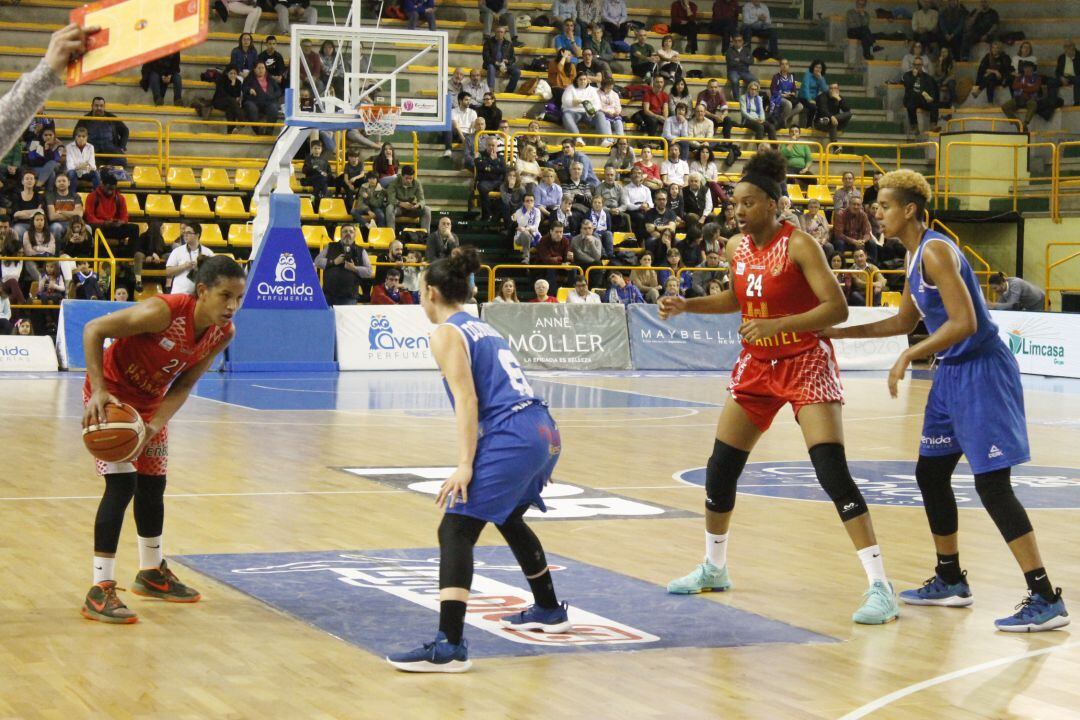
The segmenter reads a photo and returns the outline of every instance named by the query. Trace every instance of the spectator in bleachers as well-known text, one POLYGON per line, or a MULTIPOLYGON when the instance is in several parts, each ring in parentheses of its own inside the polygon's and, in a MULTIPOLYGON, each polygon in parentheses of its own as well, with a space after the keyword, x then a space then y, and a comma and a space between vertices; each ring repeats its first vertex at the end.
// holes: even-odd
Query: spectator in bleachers
POLYGON ((133 254, 134 290, 140 293, 143 289, 143 271, 146 266, 156 269, 165 269, 166 261, 171 257, 172 249, 165 241, 162 232, 162 220, 154 218, 148 222, 147 230, 138 237, 137 247, 133 254))
POLYGON ((705 114, 714 124, 714 136, 716 131, 721 131, 724 138, 730 138, 731 130, 735 123, 728 115, 728 103, 719 80, 712 78, 707 82, 706 88, 699 93, 695 105, 705 105, 705 114))
MULTIPOLYGON (((568 132, 576 135, 580 132, 579 125, 585 123, 591 126, 596 134, 606 135, 611 134, 611 128, 606 116, 600 109, 600 99, 598 89, 590 84, 588 78, 579 68, 573 84, 564 90, 561 101, 563 125, 568 132)), ((584 145, 584 140, 579 137, 578 141, 584 145)))
POLYGON ((800 215, 793 206, 790 196, 782 195, 778 205, 778 217, 781 221, 785 221, 791 224, 797 228, 801 227, 800 215))
POLYGON ((697 4, 688 0, 675 0, 671 5, 670 12, 671 18, 670 31, 684 36, 687 43, 686 48, 688 53, 695 55, 698 51, 699 16, 697 4))
POLYGON ((482 78, 480 69, 476 68, 472 68, 467 79, 463 83, 462 88, 470 97, 470 107, 474 110, 478 110, 481 105, 484 95, 491 92, 491 88, 482 78))
POLYGON ((684 75, 680 60, 680 53, 674 48, 674 37, 668 34, 661 37, 661 47, 656 51, 659 58, 659 72, 663 74, 668 80, 673 82, 684 75))
POLYGON ((1037 286, 1018 277, 1008 277, 999 272, 989 278, 989 285, 997 297, 997 302, 988 303, 989 308, 999 310, 1040 311, 1045 310, 1045 292, 1037 286))
POLYGON ((346 207, 352 207, 357 189, 364 183, 366 174, 364 163, 361 159, 359 148, 351 147, 346 150, 346 162, 342 169, 342 173, 336 177, 336 184, 338 192, 343 199, 346 207))
POLYGON ((323 75, 323 62, 321 53, 315 50, 310 39, 306 38, 300 41, 301 54, 304 61, 307 65, 307 72, 305 72, 302 63, 300 70, 300 82, 302 87, 307 87, 312 89, 312 79, 317 85, 323 75), (310 73, 310 80, 307 73, 310 73))
POLYGON ((801 123, 806 127, 814 127, 817 114, 817 99, 824 93, 828 91, 828 83, 825 77, 826 65, 822 60, 813 58, 805 74, 799 90, 799 96, 806 110, 805 118, 801 123))
POLYGON ((590 27, 599 26, 602 21, 602 4, 601 0, 576 0, 576 20, 578 27, 578 31, 584 40, 588 40, 588 31, 590 27))
POLYGON ((56 137, 55 129, 47 128, 43 132, 40 140, 34 140, 29 144, 27 156, 28 164, 34 173, 37 185, 52 189, 57 170, 64 171, 64 146, 56 137))
POLYGON ((592 221, 586 218, 581 221, 580 232, 571 240, 571 248, 574 263, 580 266, 587 272, 589 268, 600 264, 604 254, 604 249, 600 237, 596 234, 592 221))
POLYGON ((721 251, 709 251, 706 255, 706 259, 701 268, 716 268, 708 272, 694 273, 695 285, 703 295, 718 294, 710 291, 710 287, 716 284, 721 292, 728 285, 728 269, 722 259, 721 251))
POLYGON ((770 103, 769 114, 770 120, 775 127, 786 129, 792 126, 799 116, 802 106, 802 101, 799 96, 796 82, 790 68, 790 62, 785 58, 780 58, 778 72, 773 76, 770 86, 770 103))
POLYGON ((412 294, 402 286, 402 280, 403 274, 401 269, 392 267, 386 271, 383 283, 375 285, 372 290, 370 304, 375 305, 414 305, 412 294))
POLYGON ((839 83, 831 82, 826 93, 822 93, 817 99, 815 113, 815 126, 819 131, 828 132, 830 143, 836 143, 839 133, 844 131, 853 117, 853 113, 845 100, 841 95, 839 83))
MULTIPOLYGON (((560 203, 548 218, 547 222, 556 221, 560 222, 564 225, 566 233, 570 235, 576 234, 579 229, 581 216, 574 208, 572 196, 565 195, 561 198, 560 203)), ((542 227, 546 227, 546 222, 542 227)))
MULTIPOLYGON (((246 120, 253 123, 276 123, 280 118, 281 109, 282 91, 280 87, 267 73, 265 65, 257 62, 253 72, 244 82, 242 87, 243 101, 242 108, 246 120)), ((258 126, 253 128, 253 132, 257 135, 270 135, 276 132, 275 128, 258 126)))
POLYGON ((565 49, 558 50, 548 64, 548 83, 552 90, 552 96, 550 103, 556 106, 560 106, 563 90, 573 84, 576 73, 576 68, 572 60, 571 52, 565 49))
POLYGON ((655 47, 647 42, 647 32, 642 28, 637 28, 635 35, 635 42, 630 46, 629 53, 630 64, 632 73, 648 83, 654 74, 658 74, 660 58, 656 51, 655 47))
MULTIPOLYGON (((614 81, 609 75, 601 81, 598 95, 600 102, 598 112, 605 117, 609 126, 609 132, 618 135, 624 135, 625 129, 622 114, 621 96, 614 89, 614 81)), ((616 141, 611 138, 607 138, 600 143, 604 147, 612 146, 616 141)))
POLYGON ((963 55, 963 38, 967 17, 967 10, 960 4, 959 0, 946 0, 945 6, 939 9, 938 39, 942 46, 949 47, 954 56, 961 60, 969 59, 963 55))
POLYGON ((682 214, 685 219, 687 226, 695 225, 704 226, 709 219, 713 209, 712 195, 701 174, 696 172, 689 172, 687 186, 682 193, 683 199, 682 214))
POLYGON ((1022 122, 1022 131, 1026 132, 1038 108, 1038 102, 1043 88, 1042 77, 1035 73, 1035 65, 1025 64, 1021 73, 1014 78, 1012 85, 1012 97, 1001 107, 1007 117, 1017 119, 1019 108, 1024 108, 1025 112, 1022 122))
POLYGON ((425 233, 430 231, 431 211, 426 202, 421 182, 415 176, 415 169, 410 165, 402 167, 400 175, 387 187, 388 204, 386 213, 388 227, 395 228, 396 218, 400 216, 415 217, 419 220, 420 226, 425 233))
POLYGON ((1080 56, 1078 56, 1075 43, 1071 41, 1066 41, 1063 47, 1063 53, 1058 57, 1055 72, 1056 83, 1058 88, 1072 87, 1072 106, 1080 105, 1080 85, 1077 80, 1080 76, 1080 56))
POLYGON ((574 162, 581 163, 583 170, 583 176, 586 183, 595 187, 599 182, 588 155, 577 150, 574 142, 567 137, 561 144, 562 150, 560 154, 549 161, 548 165, 556 170, 560 183, 565 182, 571 177, 571 166, 574 162))
POLYGON ((653 151, 651 147, 647 145, 641 149, 640 158, 633 166, 642 172, 642 183, 651 191, 655 191, 663 188, 664 183, 660 175, 660 166, 653 159, 653 151))
POLYGON ((71 221, 77 218, 81 218, 84 210, 82 201, 77 192, 73 189, 67 176, 62 174, 57 176, 54 189, 45 193, 47 218, 50 224, 50 230, 57 239, 63 238, 71 221))
MULTIPOLYGON (((693 114, 688 123, 690 137, 697 138, 704 140, 709 140, 713 138, 715 134, 715 127, 712 120, 707 117, 707 108, 704 103, 700 103, 693 107, 693 114)), ((709 143, 690 142, 691 159, 697 154, 697 150, 703 145, 707 145, 709 143)))
MULTIPOLYGON (((127 163, 125 158, 130 132, 127 126, 119 120, 86 120, 79 123, 85 124, 89 131, 89 141, 94 147, 99 164, 125 166, 127 163)), ((106 111, 105 99, 101 97, 95 97, 92 101, 91 112, 84 118, 116 118, 113 113, 106 111)))
POLYGON ((30 225, 22 237, 23 255, 28 258, 43 257, 52 257, 57 255, 57 239, 49 230, 45 213, 39 210, 33 215, 30 225))
POLYGON ((374 227, 387 227, 386 210, 388 202, 386 191, 379 182, 378 171, 372 170, 366 173, 364 183, 358 186, 351 207, 350 213, 354 221, 370 228, 374 222, 374 227))
POLYGON ((515 281, 510 278, 506 278, 499 286, 496 297, 491 301, 495 303, 520 303, 517 294, 515 281))
MULTIPOLYGON (((562 222, 554 221, 536 245, 535 260, 538 265, 566 265, 574 261, 574 256, 570 246, 570 240, 567 230, 562 222)), ((549 283, 556 282, 561 273, 553 269, 549 269, 546 274, 549 283)))
POLYGON ((876 45, 877 35, 872 32, 870 26, 870 16, 866 9, 867 0, 855 0, 855 6, 847 11, 845 19, 846 27, 846 36, 850 39, 854 39, 860 42, 864 59, 870 60, 874 57, 873 53, 883 50, 882 46, 876 45))
POLYGON ((449 257, 454 248, 460 247, 460 240, 452 230, 452 222, 450 216, 444 215, 439 218, 437 228, 428 234, 426 241, 426 262, 433 262, 438 259, 449 257))
POLYGON ((760 86, 756 80, 749 83, 740 101, 740 105, 742 121, 741 126, 750 130, 756 139, 763 139, 767 133, 770 140, 777 140, 776 128, 768 119, 767 112, 763 97, 759 94, 760 86))
POLYGON ((9 196, 11 201, 10 212, 11 228, 20 240, 26 232, 36 212, 44 213, 46 209, 44 196, 36 187, 36 176, 33 170, 29 168, 23 168, 21 172, 22 186, 19 192, 14 193, 9 196))
POLYGON ((443 132, 444 146, 443 157, 448 158, 452 157, 452 144, 456 141, 462 143, 462 150, 463 164, 466 169, 471 169, 474 163, 473 158, 473 130, 477 117, 476 111, 472 109, 471 104, 472 97, 467 91, 463 91, 456 97, 456 104, 451 113, 451 130, 443 132))
POLYGON ((328 304, 333 306, 357 304, 359 299, 360 280, 373 277, 373 269, 369 258, 365 250, 356 245, 356 228, 351 225, 342 225, 340 233, 340 240, 331 242, 323 247, 314 261, 315 267, 323 270, 323 291, 328 304))
MULTIPOLYGON (((128 292, 126 287, 120 286, 115 289, 113 301, 118 302, 127 302, 129 298, 128 292)), ((108 300, 108 291, 103 288, 103 297, 108 300)))
POLYGON ((44 130, 51 129, 55 132, 56 128, 54 119, 43 115, 44 111, 44 103, 37 112, 37 113, 30 121, 22 136, 24 142, 29 143, 35 140, 41 141, 44 130))
POLYGON ((738 20, 740 8, 737 0, 713 0, 710 27, 711 34, 722 36, 722 42, 721 53, 726 55, 730 46, 732 37, 737 34, 738 20))
MULTIPOLYGON (((210 103, 201 105, 200 116, 208 120, 213 109, 217 109, 223 112, 229 122, 235 122, 241 118, 242 111, 243 83, 236 68, 230 64, 215 83, 215 91, 210 103)), ((231 134, 239 128, 235 125, 228 125, 225 130, 231 134)))
MULTIPOLYGON (((703 264, 705 256, 702 232, 700 226, 693 226, 687 230, 684 237, 676 243, 675 249, 679 252, 685 267, 697 267, 703 264)), ((691 274, 691 278, 695 277, 691 274)))
POLYGON ((317 78, 320 91, 326 93, 333 91, 335 97, 344 97, 344 66, 338 66, 338 49, 333 40, 327 39, 321 43, 319 53, 321 67, 320 74, 317 78))
MULTIPOLYGON (((801 128, 797 125, 793 125, 789 130, 789 139, 793 142, 780 145, 780 153, 786 159, 788 175, 801 175, 806 176, 813 174, 813 158, 810 146, 806 144, 797 142, 801 139, 801 128)), ((804 188, 810 184, 810 178, 796 178, 796 180, 804 188)))
MULTIPOLYGON (((687 272, 679 274, 687 266, 683 261, 680 250, 676 247, 671 247, 667 252, 665 265, 657 269, 658 281, 665 290, 665 294, 669 294, 669 282, 674 282, 678 293, 691 298, 695 295, 693 284, 693 273, 687 272)), ((661 256, 654 252, 657 258, 661 256)))
MULTIPOLYGON (((24 304, 25 300, 22 287, 20 282, 25 274, 29 280, 36 281, 40 274, 37 269, 36 264, 32 262, 27 263, 20 259, 1 261, 0 268, 2 272, 2 284, 7 287, 14 304, 24 304)), ((24 252, 21 238, 17 236, 7 218, 0 217, 0 256, 18 258, 24 257, 24 252)))
POLYGON ((972 98, 977 97, 979 93, 985 91, 987 102, 993 105, 997 88, 1002 87, 1009 88, 1012 84, 1014 74, 1011 59, 1004 51, 1001 41, 994 41, 991 45, 990 51, 984 56, 979 65, 976 76, 975 85, 972 91, 972 98))
POLYGON ((574 213, 578 216, 585 216, 591 207, 594 188, 586 182, 584 176, 584 169, 581 163, 575 161, 570 164, 570 175, 565 181, 560 183, 562 191, 562 197, 570 199, 574 213))
POLYGON ((904 75, 912 70, 916 58, 922 59, 924 71, 929 74, 933 74, 934 64, 931 58, 927 55, 925 46, 921 43, 917 41, 912 41, 909 46, 909 52, 901 59, 900 74, 901 82, 904 75))
POLYGON ((117 179, 112 173, 104 173, 100 185, 89 193, 85 204, 84 219, 94 230, 100 230, 104 238, 118 243, 114 248, 114 253, 126 257, 131 257, 137 241, 138 229, 135 224, 130 223, 125 199, 117 190, 117 179))
MULTIPOLYGON (((853 251, 852 260, 852 269, 863 272, 851 273, 852 283, 851 291, 848 295, 848 304, 852 306, 865 306, 867 302, 867 276, 863 273, 869 273, 871 279, 869 288, 872 293, 872 305, 877 306, 881 305, 881 293, 886 285, 886 277, 880 273, 878 268, 867 260, 867 253, 865 249, 859 248, 853 251)), ((868 245, 876 247, 872 242, 868 245)))
POLYGON ((669 116, 668 94, 664 90, 666 80, 661 74, 657 73, 651 77, 650 87, 646 89, 643 97, 641 110, 635 116, 636 121, 643 134, 659 136, 669 116))
MULTIPOLYGON (((251 33, 246 32, 239 35, 238 45, 231 52, 229 65, 236 68, 242 79, 246 79, 253 71, 258 60, 258 54, 255 48, 253 37, 251 33)), ((312 73, 315 77, 319 77, 314 68, 312 68, 312 73)))
MULTIPOLYGON (((92 247, 93 243, 90 232, 82 217, 71 219, 64 237, 58 238, 61 257, 90 257, 93 253, 92 247)), ((61 267, 66 278, 70 278, 74 263, 62 262, 61 267)))
POLYGON ((385 188, 389 186, 391 182, 397 178, 399 171, 399 167, 396 157, 396 152, 392 144, 387 142, 382 145, 378 154, 373 161, 373 169, 378 173, 379 179, 379 183, 385 188))
POLYGON ((862 194, 864 206, 872 208, 870 214, 872 224, 876 224, 876 218, 872 206, 877 201, 880 190, 880 182, 884 174, 879 171, 874 171, 872 175, 872 180, 871 185, 863 190, 862 194))
POLYGON ((611 148, 608 156, 605 162, 605 167, 613 167, 616 171, 616 175, 620 176, 628 172, 636 161, 636 154, 626 138, 618 138, 615 143, 611 148))
POLYGON ((506 39, 507 28, 501 25, 496 28, 493 36, 486 37, 482 50, 482 63, 487 73, 487 84, 493 93, 496 89, 496 83, 498 75, 505 75, 507 79, 506 93, 511 93, 515 91, 522 71, 517 67, 514 49, 515 42, 506 39))
POLYGON ((939 24, 939 13, 934 0, 917 0, 917 8, 913 14, 911 24, 914 39, 922 44, 924 48, 931 48, 937 46, 939 42, 938 28, 939 24))
POLYGON ((611 286, 606 294, 606 303, 619 303, 626 305, 640 303, 645 303, 645 299, 639 289, 634 284, 628 283, 622 272, 617 270, 613 270, 608 274, 608 279, 611 286))
POLYGON ((598 88, 604 79, 611 77, 611 70, 607 63, 597 58, 591 47, 585 47, 582 51, 582 58, 575 69, 578 77, 584 76, 592 87, 598 88))
POLYGON ((833 195, 833 214, 846 208, 850 198, 856 194, 861 194, 861 192, 855 188, 855 181, 854 174, 850 171, 844 171, 841 176, 841 186, 837 188, 833 195))
POLYGON ((672 83, 671 89, 668 93, 669 97, 668 103, 669 117, 674 116, 676 106, 681 103, 685 105, 687 117, 689 119, 694 102, 689 90, 686 80, 680 76, 675 79, 672 83))
POLYGON ((655 304, 662 289, 659 284, 656 272, 652 267, 652 254, 645 251, 640 257, 638 264, 639 269, 635 269, 630 272, 630 282, 641 294, 646 302, 655 304))
POLYGON ((80 125, 75 128, 73 141, 66 146, 65 159, 66 176, 72 191, 76 189, 80 180, 88 180, 95 189, 100 183, 100 176, 98 172, 94 146, 88 142, 89 134, 86 126, 80 125))
POLYGON ((604 180, 595 189, 594 200, 599 197, 610 218, 610 226, 612 230, 627 231, 630 227, 626 213, 626 198, 623 186, 618 180, 618 175, 615 167, 608 165, 604 169, 604 180))
POLYGON ((831 242, 831 229, 825 216, 821 209, 820 201, 816 198, 808 200, 806 211, 801 215, 800 222, 801 228, 817 241, 827 256, 833 255, 834 248, 831 242))
MULTIPOLYGON (((768 7, 760 0, 751 0, 742 7, 742 36, 747 46, 751 43, 751 38, 755 36, 766 40, 768 49, 768 57, 773 58, 779 58, 777 31, 773 25, 768 7)), ((865 0, 856 0, 862 2, 865 6, 865 0)))
POLYGON ((436 27, 436 9, 434 0, 402 0, 403 9, 406 16, 408 29, 415 29, 421 20, 426 21, 429 31, 435 31, 436 27))
POLYGON ((679 147, 681 151, 681 157, 689 157, 689 141, 683 140, 676 142, 677 138, 690 137, 690 129, 688 117, 688 106, 684 103, 680 103, 675 106, 675 110, 666 119, 660 135, 669 142, 669 153, 672 148, 679 147))
POLYGON ((727 199, 727 193, 719 183, 719 172, 717 164, 713 157, 712 148, 707 144, 702 143, 697 149, 689 166, 690 172, 700 174, 703 182, 709 190, 714 207, 719 207, 721 203, 727 199))
MULTIPOLYGON (((516 17, 510 7, 510 0, 478 0, 478 7, 483 24, 483 34, 486 39, 493 35, 493 25, 509 28, 511 34, 513 47, 521 47, 523 43, 518 42, 516 17)), ((494 89, 494 85, 489 79, 489 83, 494 89)))
POLYGON ((657 257, 664 257, 664 253, 659 251, 657 246, 664 231, 670 231, 673 236, 677 232, 678 217, 668 205, 668 193, 664 190, 659 190, 652 194, 656 205, 644 213, 645 247, 657 257))
MULTIPOLYGON (((166 86, 171 86, 173 95, 173 105, 183 107, 182 96, 182 89, 183 85, 181 73, 180 52, 175 52, 144 64, 141 68, 143 89, 151 93, 155 106, 164 106, 164 95, 166 86)), ((250 54, 253 61, 255 55, 253 47, 250 54)))
POLYGON ((990 7, 988 0, 980 0, 979 7, 968 15, 962 41, 962 58, 966 60, 970 59, 972 48, 979 43, 989 43, 996 39, 998 34, 1000 20, 998 12, 990 7))
POLYGON ((539 279, 534 282, 534 287, 535 297, 527 302, 534 303, 559 303, 556 297, 548 294, 550 289, 550 283, 544 279, 539 279))
POLYGON ((302 169, 304 183, 313 189, 313 199, 316 204, 328 194, 331 172, 328 160, 323 154, 323 146, 321 141, 314 140, 309 143, 309 153, 303 164, 302 169))
POLYGON ((741 233, 735 214, 734 202, 727 202, 723 205, 719 223, 722 237, 729 238, 742 234, 741 233))
POLYGON ((653 199, 651 190, 643 183, 644 173, 636 163, 630 172, 630 182, 623 186, 625 202, 622 210, 628 217, 632 231, 639 242, 643 242, 649 237, 645 225, 645 215, 653 209, 653 199))
MULTIPOLYGON (((102 298, 102 293, 97 273, 92 270, 88 261, 83 260, 77 262, 74 274, 69 283, 74 285, 74 297, 78 299, 96 300, 102 298)), ((68 282, 68 278, 64 277, 65 282, 68 282)))
POLYGON ((278 33, 287 36, 290 32, 291 22, 299 22, 303 24, 318 24, 317 10, 311 6, 310 0, 278 0, 274 6, 278 19, 278 33))
MULTIPOLYGON (((509 127, 503 128, 505 122, 501 108, 497 105, 495 95, 492 91, 487 91, 482 98, 480 107, 476 111, 478 119, 483 121, 485 129, 498 130, 509 134, 509 127)), ((481 151, 485 150, 489 140, 498 148, 502 148, 506 141, 506 137, 498 136, 483 136, 480 142, 481 151)))
POLYGON ((549 167, 543 167, 540 172, 540 180, 533 189, 534 201, 535 206, 546 219, 554 213, 561 203, 563 194, 561 186, 556 179, 556 173, 554 169, 549 167))
POLYGON ((1017 73, 1023 72, 1023 65, 1028 64, 1032 65, 1037 71, 1038 63, 1038 58, 1033 52, 1033 47, 1030 41, 1025 40, 1020 43, 1016 54, 1012 57, 1013 67, 1017 73))
POLYGON ((10 335, 13 327, 12 322, 13 317, 10 299, 10 291, 6 283, 0 285, 0 335, 10 335))
POLYGON ((630 29, 626 0, 602 0, 601 18, 603 27, 606 33, 611 39, 613 44, 623 42, 630 29))
POLYGON ((257 0, 216 0, 213 5, 223 22, 227 21, 231 13, 244 16, 245 20, 243 31, 247 33, 253 33, 256 29, 262 14, 262 9, 258 4, 257 0))
POLYGON ((685 219, 683 213, 683 193, 682 195, 683 186, 675 183, 670 183, 665 186, 668 196, 668 202, 669 206, 677 216, 677 226, 680 231, 686 230, 685 219))
POLYGON ((531 193, 535 185, 539 182, 540 176, 540 166, 536 158, 536 145, 531 142, 527 142, 522 145, 521 151, 515 162, 515 168, 518 179, 521 185, 526 191, 531 193))
POLYGON ((858 194, 851 194, 846 207, 838 211, 834 210, 833 235, 833 242, 835 250, 841 253, 858 249, 864 249, 872 259, 876 263, 877 245, 873 242, 872 229, 867 215, 863 207, 862 197, 858 194))
POLYGON ((550 11, 550 18, 552 22, 552 26, 557 28, 562 27, 565 20, 577 21, 577 4, 576 0, 553 0, 550 11))
POLYGON ((579 62, 582 52, 582 41, 574 20, 568 18, 561 22, 561 33, 556 36, 553 43, 553 47, 558 51, 563 50, 569 51, 571 56, 570 62, 576 64, 579 62))
POLYGON ((609 77, 612 71, 612 64, 615 60, 615 51, 610 40, 605 35, 603 27, 599 22, 587 26, 585 35, 583 36, 582 51, 591 50, 598 61, 605 63, 608 68, 609 77))
POLYGON ((281 86, 285 86, 287 70, 287 64, 281 53, 276 50, 277 42, 275 35, 267 35, 263 44, 263 49, 256 58, 256 62, 262 62, 266 67, 268 75, 281 86))
POLYGON ((673 184, 677 184, 681 187, 687 184, 690 171, 689 165, 683 157, 680 143, 673 143, 669 148, 668 157, 660 164, 660 174, 662 182, 666 186, 673 184))
MULTIPOLYGON (((506 178, 507 168, 503 155, 494 141, 486 145, 485 151, 477 158, 474 189, 479 198, 482 219, 497 217, 497 200, 491 198, 489 193, 498 191, 506 178)), ((469 205, 471 211, 472 203, 472 196, 470 195, 469 205)))
POLYGON ((946 47, 942 47, 939 52, 936 64, 934 64, 934 70, 931 74, 938 89, 938 100, 940 108, 949 108, 953 106, 956 96, 956 66, 954 58, 950 50, 946 47))
POLYGON ((732 44, 727 53, 725 59, 726 64, 729 93, 734 100, 738 101, 741 95, 740 82, 748 84, 756 79, 750 69, 754 62, 751 49, 739 35, 732 37, 732 44))
POLYGON ((921 57, 915 59, 912 70, 903 75, 904 92, 903 104, 906 110, 910 133, 917 133, 918 127, 917 110, 921 109, 929 112, 932 132, 937 130, 939 112, 938 89, 933 79, 924 69, 924 61, 921 57))
POLYGON ((589 289, 586 278, 580 276, 576 278, 573 290, 567 294, 566 302, 569 304, 600 304, 600 297, 589 289))
POLYGON ((614 258, 614 251, 611 214, 605 209, 605 198, 597 194, 590 197, 590 207, 583 217, 583 221, 587 219, 592 223, 596 235, 600 238, 602 246, 602 258, 607 259, 614 258))

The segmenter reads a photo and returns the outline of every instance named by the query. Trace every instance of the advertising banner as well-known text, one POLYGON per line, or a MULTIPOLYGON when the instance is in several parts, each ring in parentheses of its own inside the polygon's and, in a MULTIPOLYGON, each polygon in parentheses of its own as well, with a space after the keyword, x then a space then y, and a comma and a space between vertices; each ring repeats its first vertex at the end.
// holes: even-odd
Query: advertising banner
MULTIPOLYGON (((833 340, 840 370, 890 370, 901 353, 909 346, 907 334, 885 338, 833 340)), ((849 308, 849 320, 840 327, 866 324, 889 318, 898 312, 897 308, 856 306, 849 308)))
MULTIPOLYGON (((336 332, 339 370, 368 370, 433 369, 437 367, 430 351, 430 334, 436 328, 427 319, 421 306, 367 305, 337 306, 333 308, 336 332)), ((466 306, 466 311, 476 314, 475 306, 466 306)))
POLYGON ((0 372, 54 372, 58 369, 57 354, 52 341, 49 337, 37 336, 0 335, 0 372))
POLYGON ((1080 316, 1074 314, 1008 311, 992 310, 991 315, 998 326, 1001 338, 1005 341, 1016 358, 1022 373, 1062 377, 1080 378, 1080 316))
POLYGON ((741 349, 741 340, 737 331, 741 322, 739 314, 682 314, 666 321, 660 319, 657 305, 633 304, 628 307, 629 333, 634 370, 727 370, 733 366, 741 349))
POLYGON ((525 369, 567 369, 574 370, 627 369, 631 367, 625 308, 621 305, 600 305, 541 303, 486 304, 482 316, 505 337, 519 362, 525 369))

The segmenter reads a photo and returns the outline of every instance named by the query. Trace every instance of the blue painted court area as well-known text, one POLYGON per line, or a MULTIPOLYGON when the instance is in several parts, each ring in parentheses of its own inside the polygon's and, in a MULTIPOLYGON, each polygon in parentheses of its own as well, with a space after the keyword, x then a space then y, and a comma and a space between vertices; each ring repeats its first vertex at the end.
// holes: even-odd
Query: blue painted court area
MULTIPOLYGON (((740 493, 779 498, 831 502, 818 483, 811 461, 749 462, 739 480, 738 489, 740 493)), ((849 460, 849 468, 868 504, 922 507, 922 497, 915 478, 915 460, 907 461, 881 461, 849 460)), ((1012 469, 1011 480, 1016 495, 1027 508, 1058 509, 1080 508, 1080 468, 1021 465, 1012 469)), ((974 486, 974 477, 967 463, 961 462, 953 473, 952 484, 958 508, 982 508, 981 502, 974 486)), ((705 468, 695 468, 675 473, 678 480, 705 487, 705 468)))
MULTIPOLYGON (((703 597, 669 595, 663 588, 611 571, 555 555, 547 555, 558 595, 570 603, 571 632, 551 635, 507 629, 498 624, 502 616, 518 612, 533 602, 528 586, 510 550, 504 547, 477 547, 474 579, 466 620, 466 634, 473 657, 540 655, 563 652, 624 651, 679 647, 727 647, 759 644, 836 642, 836 639, 736 609, 703 597)), ((378 655, 414 647, 433 638, 438 624, 438 549, 412 549, 180 556, 175 560, 314 626, 378 655)))
MULTIPOLYGON (((272 373, 236 373, 218 376, 205 376, 196 387, 196 396, 259 410, 339 410, 343 411, 394 410, 416 411, 451 410, 439 374, 433 371, 396 371, 311 374, 307 375, 272 373)), ((587 408, 714 408, 716 404, 674 398, 656 397, 649 394, 566 383, 533 375, 529 377, 533 388, 554 409, 587 408)))

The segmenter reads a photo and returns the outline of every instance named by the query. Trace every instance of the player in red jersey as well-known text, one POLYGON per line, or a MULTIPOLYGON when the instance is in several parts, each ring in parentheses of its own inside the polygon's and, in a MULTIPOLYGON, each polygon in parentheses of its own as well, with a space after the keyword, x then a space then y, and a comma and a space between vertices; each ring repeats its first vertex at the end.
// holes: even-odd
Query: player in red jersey
POLYGON ((726 402, 719 421, 714 446, 706 471, 706 558, 693 572, 668 584, 668 592, 684 594, 731 588, 726 563, 728 532, 736 495, 737 482, 752 448, 781 408, 790 402, 800 425, 818 481, 834 503, 866 571, 870 586, 852 620, 865 624, 882 624, 898 617, 898 606, 885 572, 867 506, 848 469, 844 448, 841 413, 842 391, 832 344, 818 332, 846 320, 848 312, 844 297, 820 246, 811 236, 776 218, 787 166, 779 152, 768 150, 751 157, 735 190, 736 218, 742 233, 726 242, 733 288, 718 295, 689 299, 670 296, 660 300, 660 314, 665 320, 682 312, 727 313, 741 310, 743 350, 734 367, 728 388, 733 402, 726 402))
POLYGON ((184 403, 195 384, 235 335, 231 319, 238 308, 245 289, 244 271, 231 257, 219 256, 201 258, 196 273, 196 294, 160 295, 87 323, 83 337, 88 372, 83 390, 85 409, 82 426, 89 427, 105 420, 105 405, 124 402, 136 408, 146 424, 146 437, 129 462, 113 463, 97 462, 98 473, 105 477, 105 490, 96 515, 94 534, 94 582, 80 611, 86 618, 113 623, 135 623, 138 617, 117 598, 114 573, 115 555, 127 506, 134 497, 134 513, 138 535, 140 568, 132 587, 134 593, 175 602, 197 602, 201 597, 197 591, 181 583, 165 562, 161 548, 168 449, 167 423, 184 403), (107 337, 116 339, 106 350, 102 347, 107 337))

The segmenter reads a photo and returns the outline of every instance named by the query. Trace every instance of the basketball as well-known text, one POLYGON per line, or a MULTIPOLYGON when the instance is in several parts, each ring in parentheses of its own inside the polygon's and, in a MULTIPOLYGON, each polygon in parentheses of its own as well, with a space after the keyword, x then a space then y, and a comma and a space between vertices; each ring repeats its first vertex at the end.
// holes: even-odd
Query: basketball
POLYGON ((83 430, 83 438, 85 446, 94 457, 105 462, 116 463, 126 461, 141 443, 145 433, 145 426, 141 417, 133 407, 127 404, 116 405, 112 404, 106 406, 106 421, 99 425, 93 425, 83 430))

